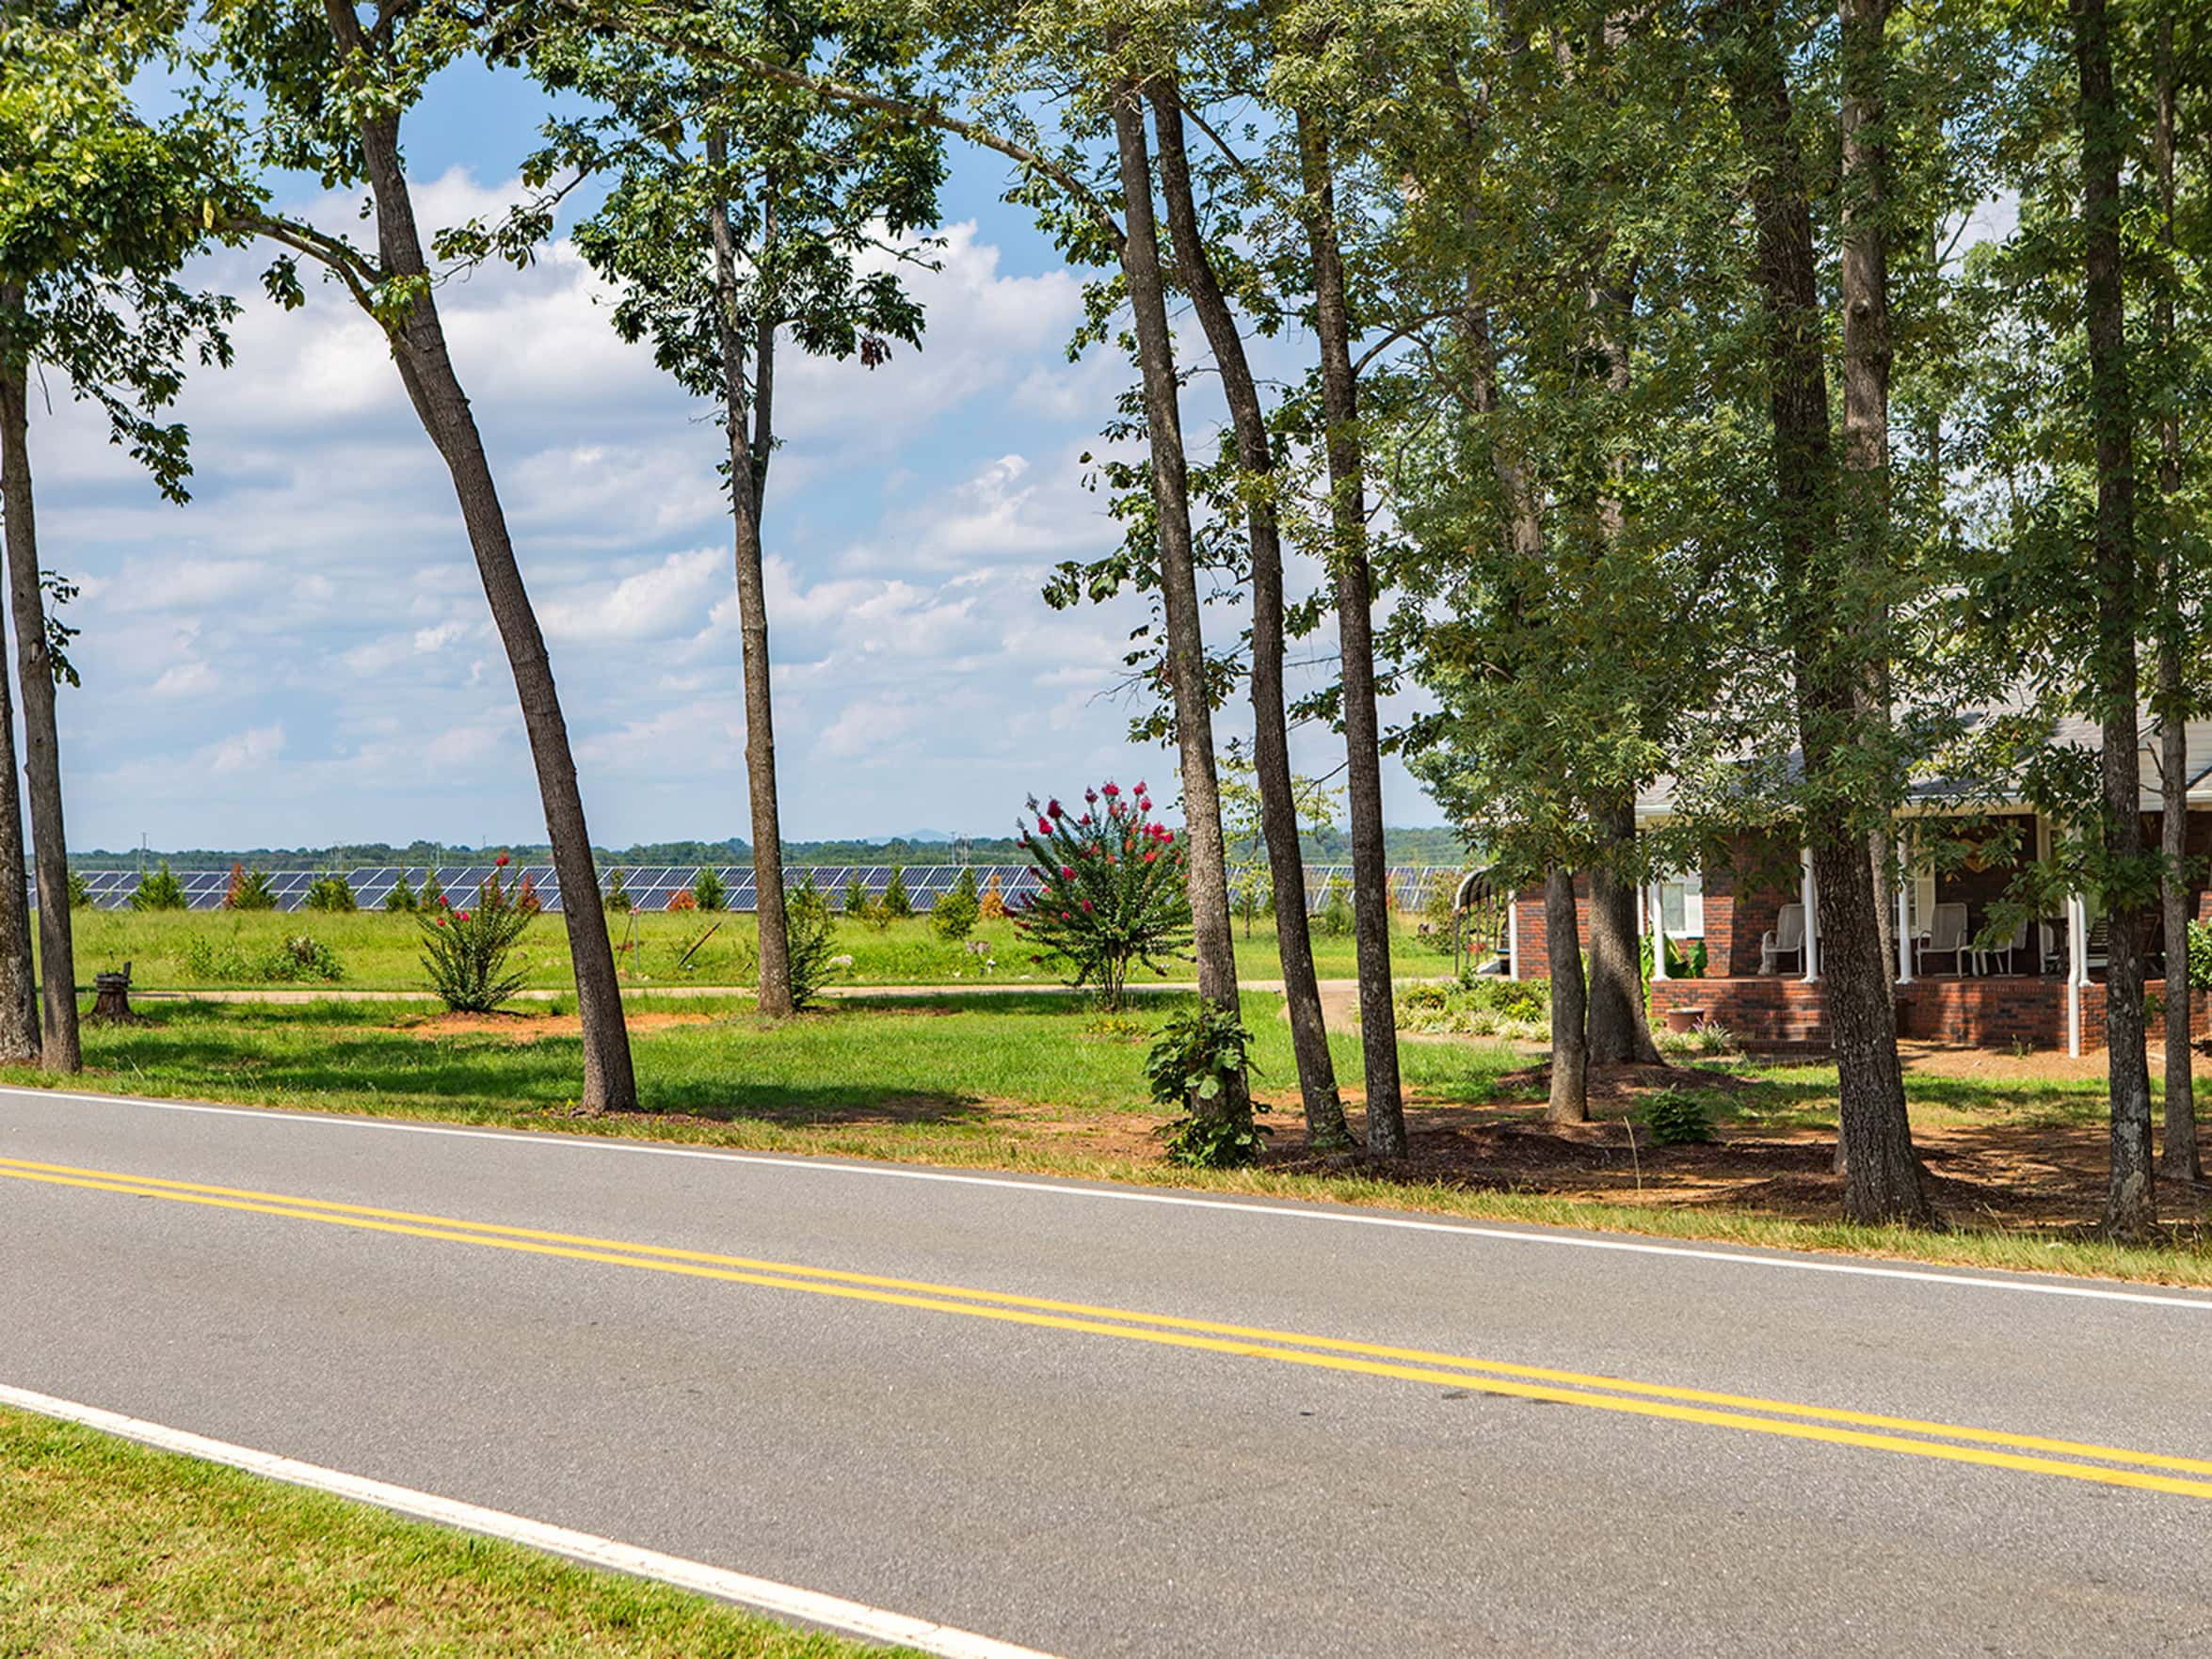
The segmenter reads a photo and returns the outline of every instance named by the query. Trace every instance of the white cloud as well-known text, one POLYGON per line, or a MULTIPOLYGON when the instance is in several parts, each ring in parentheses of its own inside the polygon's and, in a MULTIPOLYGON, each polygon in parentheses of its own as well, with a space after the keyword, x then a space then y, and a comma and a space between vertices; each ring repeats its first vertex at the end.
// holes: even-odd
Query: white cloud
POLYGON ((218 682, 214 671, 203 662, 193 661, 178 664, 163 672, 149 688, 149 694, 155 699, 178 699, 200 695, 215 690, 218 682))
POLYGON ((247 729, 200 750, 199 758, 210 772, 220 774, 263 769, 274 763, 285 748, 285 735, 282 723, 247 729))

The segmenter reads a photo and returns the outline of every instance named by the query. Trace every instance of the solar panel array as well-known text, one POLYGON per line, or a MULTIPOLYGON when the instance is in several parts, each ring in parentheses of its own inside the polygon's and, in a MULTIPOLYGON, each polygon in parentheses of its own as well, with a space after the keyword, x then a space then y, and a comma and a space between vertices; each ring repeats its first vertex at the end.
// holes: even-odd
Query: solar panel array
MULTIPOLYGON (((379 909, 403 879, 420 896, 434 873, 437 888, 457 903, 475 895, 494 867, 480 864, 441 867, 379 867, 342 871, 361 910, 379 909)), ((1036 870, 1030 865, 904 866, 901 874, 914 911, 926 912, 956 885, 964 868, 972 869, 979 893, 996 882, 1002 898, 1014 904, 1042 885, 1036 870)), ((602 892, 620 886, 635 911, 665 912, 679 894, 694 890, 702 871, 698 867, 623 867, 601 871, 602 892)), ((810 876, 834 911, 841 908, 856 875, 870 900, 879 899, 890 884, 891 865, 787 868, 783 873, 786 891, 795 890, 810 876)), ((1387 871, 1394 903, 1403 910, 1423 905, 1435 883, 1457 877, 1454 869, 1407 866, 1387 871)), ((142 877, 136 869, 82 872, 93 906, 104 909, 126 908, 142 877)), ((181 870, 174 873, 192 911, 221 909, 232 880, 229 870, 181 870)), ((749 913, 757 907, 756 873, 748 867, 717 867, 728 910, 749 913)), ((278 910, 302 910, 311 885, 325 872, 282 870, 268 876, 278 910)), ((550 865, 510 866, 504 873, 510 884, 528 879, 546 912, 562 909, 558 880, 550 865)), ((1349 901, 1352 872, 1349 866, 1316 866, 1306 869, 1307 911, 1320 910, 1332 885, 1339 885, 1349 901)))

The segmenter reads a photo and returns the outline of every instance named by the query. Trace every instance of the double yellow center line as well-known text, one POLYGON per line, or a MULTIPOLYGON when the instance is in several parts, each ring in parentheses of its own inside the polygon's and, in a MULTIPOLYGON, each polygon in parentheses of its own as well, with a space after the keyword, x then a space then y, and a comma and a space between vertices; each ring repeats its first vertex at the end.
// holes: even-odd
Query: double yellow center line
POLYGON ((1479 1392, 2092 1482, 2212 1500, 2212 1460, 2144 1453, 2111 1446, 1615 1378, 1276 1330, 528 1228, 0 1157, 0 1177, 704 1279, 1479 1392))

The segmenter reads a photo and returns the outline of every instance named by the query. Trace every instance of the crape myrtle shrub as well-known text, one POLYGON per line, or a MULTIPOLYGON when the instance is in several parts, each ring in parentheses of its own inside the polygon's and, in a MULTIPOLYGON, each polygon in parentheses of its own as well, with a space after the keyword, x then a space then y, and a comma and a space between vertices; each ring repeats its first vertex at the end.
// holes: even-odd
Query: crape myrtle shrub
POLYGON ((1173 832, 1150 818, 1152 804, 1142 781, 1128 794, 1111 780, 1084 793, 1084 810, 1073 814, 1053 798, 1041 806, 1033 796, 1019 840, 1040 876, 1041 885, 1018 911, 1016 923, 1036 950, 1036 960, 1062 963, 1072 986, 1094 986, 1102 1007, 1119 1008, 1132 968, 1140 965, 1164 977, 1167 957, 1188 946, 1193 935, 1185 853, 1173 832))
POLYGON ((488 1013, 497 1009, 521 987, 526 975, 505 969, 509 953, 533 918, 534 911, 524 908, 505 887, 502 873, 510 857, 503 853, 483 881, 473 908, 457 908, 441 894, 416 914, 424 943, 423 964, 433 988, 451 1012, 488 1013))

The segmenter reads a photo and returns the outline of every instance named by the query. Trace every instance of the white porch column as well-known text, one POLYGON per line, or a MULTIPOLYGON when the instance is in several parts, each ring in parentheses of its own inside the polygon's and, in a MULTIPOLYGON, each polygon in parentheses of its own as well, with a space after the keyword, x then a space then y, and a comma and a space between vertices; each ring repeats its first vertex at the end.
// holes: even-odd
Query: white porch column
POLYGON ((1508 903, 1506 950, 1507 960, 1507 978, 1517 981, 1522 977, 1518 925, 1519 895, 1515 893, 1509 896, 1508 903))
POLYGON ((1666 943, 1664 930, 1663 901, 1660 884, 1655 881, 1648 889, 1644 901, 1649 921, 1649 933, 1652 944, 1652 981, 1662 981, 1670 978, 1666 961, 1666 943))
POLYGON ((1909 934, 1911 873, 1908 869, 1897 885, 1896 902, 1897 982, 1901 985, 1913 981, 1913 942, 1909 934))
POLYGON ((2066 980, 2068 1050, 2069 1056, 2077 1057, 2081 1054, 2081 987, 2087 981, 2086 940, 2086 906, 2080 895, 2070 895, 2067 901, 2068 966, 2066 980))
POLYGON ((1802 869, 1801 901, 1804 915, 1803 946, 1803 978, 1806 982, 1814 982, 1819 979, 1819 938, 1817 913, 1817 898, 1811 853, 1808 847, 1801 851, 1802 869))

